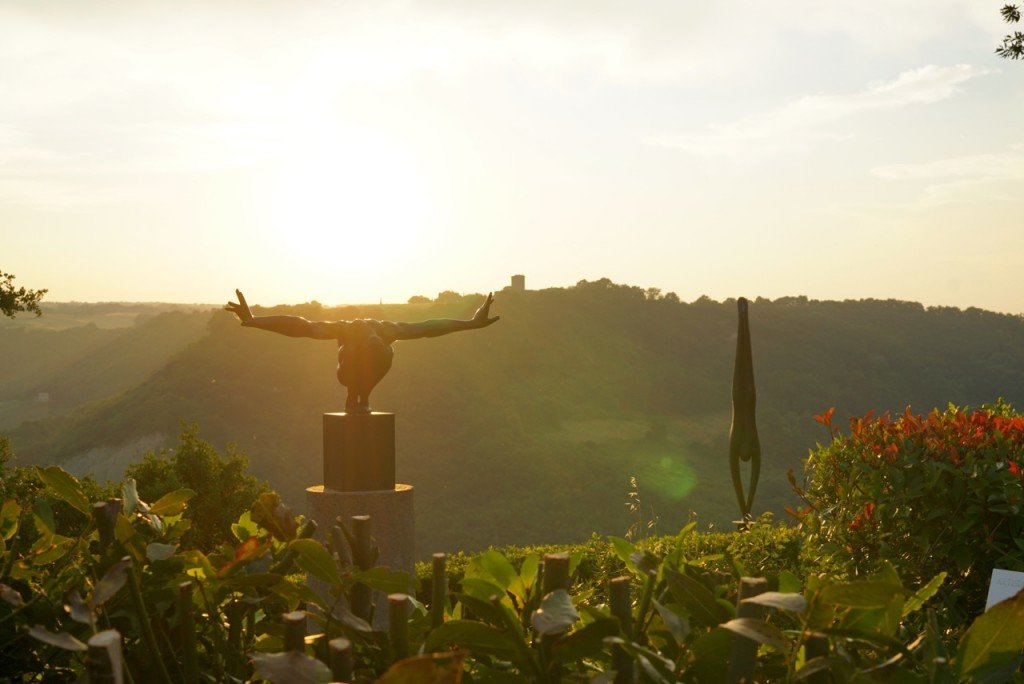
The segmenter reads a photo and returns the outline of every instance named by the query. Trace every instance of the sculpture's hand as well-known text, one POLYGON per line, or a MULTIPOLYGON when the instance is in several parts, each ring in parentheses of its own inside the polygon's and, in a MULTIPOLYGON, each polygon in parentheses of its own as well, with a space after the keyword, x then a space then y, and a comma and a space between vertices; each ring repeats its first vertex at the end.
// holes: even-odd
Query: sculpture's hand
POLYGON ((229 301, 224 308, 236 314, 244 326, 249 323, 254 319, 244 296, 240 290, 236 289, 236 294, 238 298, 239 302, 237 303, 229 301))
POLYGON ((498 321, 500 317, 489 317, 489 310, 494 298, 493 293, 489 293, 485 301, 476 312, 473 318, 473 321, 476 327, 486 327, 498 321))

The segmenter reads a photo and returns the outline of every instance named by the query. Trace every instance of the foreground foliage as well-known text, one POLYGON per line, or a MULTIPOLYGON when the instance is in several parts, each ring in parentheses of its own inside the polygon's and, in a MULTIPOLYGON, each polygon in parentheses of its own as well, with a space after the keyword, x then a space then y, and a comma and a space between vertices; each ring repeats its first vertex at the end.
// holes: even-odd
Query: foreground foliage
POLYGON ((677 535, 637 545, 614 536, 600 548, 615 561, 587 579, 583 554, 527 552, 514 562, 495 549, 462 561, 459 575, 448 575, 443 557, 435 558, 430 585, 418 601, 413 576, 375 566, 368 519, 340 521, 314 540, 315 524, 293 516, 274 493, 263 493, 232 527, 234 541, 205 553, 182 542, 190 521, 182 515, 194 492, 183 488, 146 504, 130 479, 117 499, 91 503, 79 481, 56 466, 37 470, 41 495, 30 504, 7 500, 0 511, 0 674, 14 680, 74 681, 88 671, 95 679, 123 667, 135 682, 206 681, 332 681, 433 682, 571 681, 718 682, 753 676, 759 681, 914 682, 1009 681, 1019 663, 1020 634, 1024 632, 1024 596, 1015 597, 975 620, 952 651, 942 644, 943 627, 927 608, 946 578, 942 572, 921 585, 906 586, 891 564, 853 582, 814 574, 803 579, 785 568, 765 573, 757 550, 787 536, 768 524, 742 536, 751 544, 697 556, 703 543, 691 523, 677 535), (57 526, 52 510, 64 504, 74 513, 66 525, 57 526), (391 627, 379 629, 381 611, 387 611, 391 627), (373 590, 388 594, 387 600, 372 601, 373 590), (767 575, 761 580, 740 580, 742 575, 767 575), (307 573, 319 591, 306 585, 307 573))
MULTIPOLYGON (((993 567, 1024 571, 1024 417, 1002 402, 975 410, 953 408, 918 416, 908 409, 900 416, 867 416, 850 421, 850 431, 815 452, 807 459, 805 482, 797 489, 808 506, 797 513, 807 534, 807 551, 811 565, 854 577, 876 571, 886 562, 898 567, 911 582, 923 583, 941 572, 948 577, 942 597, 943 608, 951 614, 944 620, 953 626, 966 625, 983 604, 993 567)), ((832 430, 830 412, 818 417, 832 430)))

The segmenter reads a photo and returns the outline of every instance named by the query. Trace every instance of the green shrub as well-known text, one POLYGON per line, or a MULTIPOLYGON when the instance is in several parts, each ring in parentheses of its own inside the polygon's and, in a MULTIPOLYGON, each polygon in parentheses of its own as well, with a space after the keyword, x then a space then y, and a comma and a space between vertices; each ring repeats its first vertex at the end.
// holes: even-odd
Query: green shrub
MULTIPOLYGON (((794 485, 808 506, 798 514, 807 533, 807 556, 813 566, 855 576, 878 570, 884 560, 893 563, 912 584, 923 582, 944 570, 949 576, 943 598, 954 620, 981 613, 993 566, 1024 571, 1024 519, 1021 514, 1024 497, 1024 418, 1003 402, 973 410, 952 407, 923 416, 907 412, 895 418, 886 415, 851 420, 849 435, 835 435, 832 442, 812 453, 807 461, 803 488, 794 485)), ((831 411, 815 418, 831 427, 831 411)))

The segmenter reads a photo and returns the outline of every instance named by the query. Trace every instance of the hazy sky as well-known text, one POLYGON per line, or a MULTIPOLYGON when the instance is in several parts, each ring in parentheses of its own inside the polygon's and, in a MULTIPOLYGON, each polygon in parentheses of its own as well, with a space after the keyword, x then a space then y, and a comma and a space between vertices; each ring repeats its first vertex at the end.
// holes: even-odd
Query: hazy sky
POLYGON ((1003 0, 937 0, 588 2, 443 0, 432 2, 65 2, 0 0, 0 270, 14 272, 23 286, 50 288, 49 300, 225 301, 238 286, 256 303, 403 301, 411 295, 500 289, 517 272, 534 288, 599 278, 675 291, 683 298, 798 295, 825 298, 886 297, 1024 312, 1021 257, 1024 252, 1024 64, 999 60, 992 51, 1007 30, 998 13, 1003 0))

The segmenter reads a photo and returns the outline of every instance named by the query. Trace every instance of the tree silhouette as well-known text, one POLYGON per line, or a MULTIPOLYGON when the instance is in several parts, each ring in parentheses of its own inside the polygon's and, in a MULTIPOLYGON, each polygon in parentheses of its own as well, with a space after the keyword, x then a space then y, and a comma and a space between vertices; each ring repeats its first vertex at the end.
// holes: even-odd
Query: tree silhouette
MULTIPOLYGON (((997 55, 1004 58, 1016 60, 1024 57, 1024 34, 1020 31, 1014 31, 1004 37, 1002 43, 995 51, 997 55)), ((1007 4, 1002 7, 1000 11, 1005 22, 1012 24, 1016 24, 1020 22, 1021 18, 1020 6, 1007 4)))
POLYGON ((16 289, 13 283, 15 276, 11 274, 7 274, 0 271, 0 312, 10 318, 14 318, 17 313, 27 311, 34 312, 38 317, 42 313, 39 307, 39 302, 46 293, 47 289, 37 290, 29 290, 23 287, 16 289))

